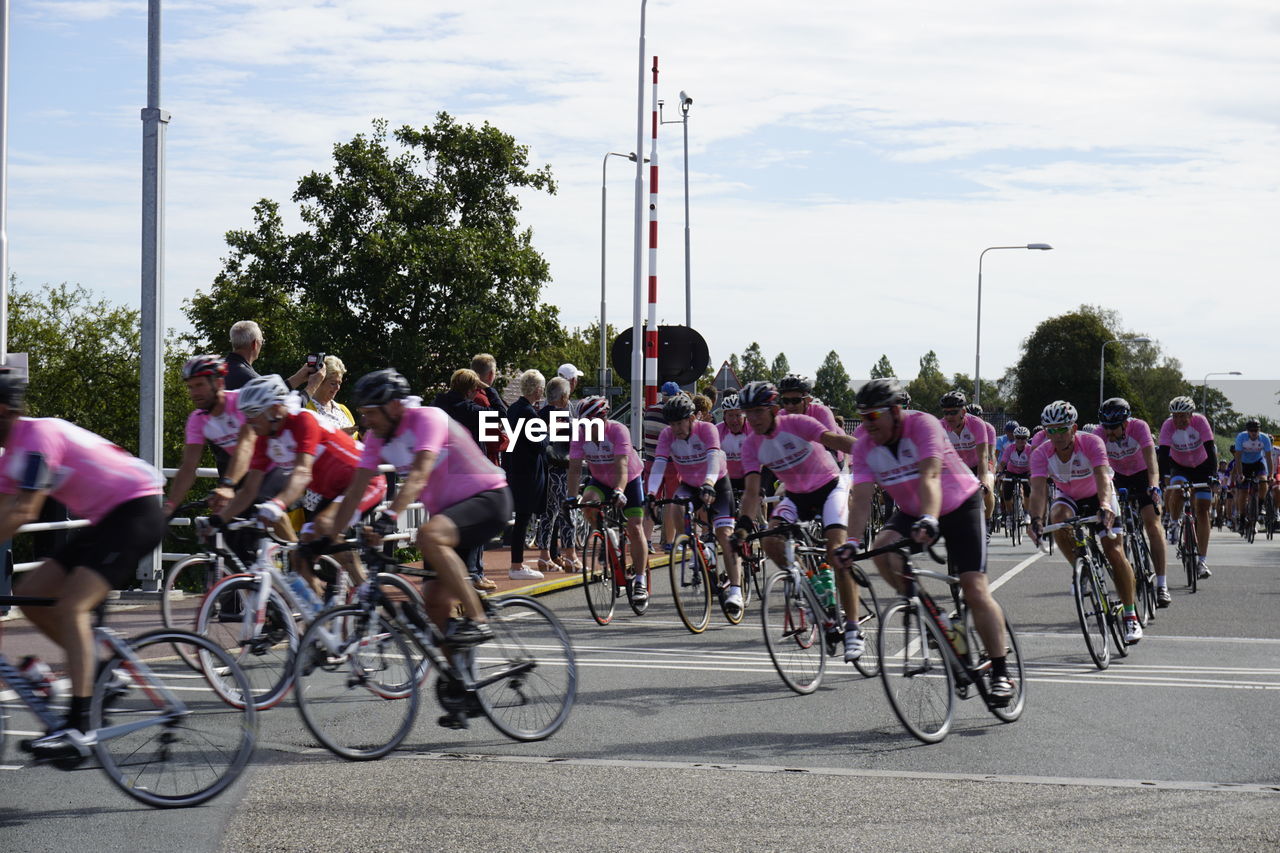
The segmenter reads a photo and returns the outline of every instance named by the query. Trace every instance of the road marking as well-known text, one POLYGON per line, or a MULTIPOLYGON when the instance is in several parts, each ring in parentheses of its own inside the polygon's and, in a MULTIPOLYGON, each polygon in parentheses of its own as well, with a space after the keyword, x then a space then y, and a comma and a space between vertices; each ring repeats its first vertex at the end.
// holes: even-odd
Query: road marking
POLYGON ((1007 572, 1002 575, 995 581, 989 584, 989 590, 993 592, 1010 580, 1029 566, 1046 555, 1044 552, 1037 550, 1035 553, 1020 562, 1007 572))

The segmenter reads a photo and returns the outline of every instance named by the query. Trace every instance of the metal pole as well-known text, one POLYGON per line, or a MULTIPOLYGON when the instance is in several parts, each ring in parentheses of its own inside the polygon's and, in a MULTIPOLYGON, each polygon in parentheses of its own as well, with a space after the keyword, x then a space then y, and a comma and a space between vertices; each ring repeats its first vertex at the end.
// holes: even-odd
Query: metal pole
MULTIPOLYGON (((643 345, 641 322, 642 290, 642 243, 643 239, 644 179, 642 158, 637 155, 634 194, 633 298, 633 313, 631 371, 631 433, 633 446, 639 449, 643 444, 642 424, 641 389, 643 384, 642 361, 642 349, 643 345)), ((647 0, 641 0, 636 139, 635 153, 643 152, 646 41, 645 36, 646 12, 647 0)))
POLYGON ((0 0, 0 364, 8 364, 8 312, 9 282, 7 216, 7 198, 8 184, 7 165, 8 141, 7 137, 8 101, 9 19, 10 0, 0 0))
POLYGON ((659 336, 656 311, 657 293, 657 280, 658 214, 657 207, 659 184, 659 171, 657 145, 659 119, 658 110, 658 57, 654 56, 652 70, 653 100, 651 116, 650 172, 649 179, 649 251, 648 314, 645 335, 645 406, 657 404, 658 398, 659 336))
POLYGON ((686 327, 692 328, 691 311, 691 275, 690 242, 689 193, 688 123, 688 110, 687 103, 682 100, 683 126, 684 188, 684 212, 685 216, 684 233, 685 265, 686 327))
POLYGON ((973 403, 980 403, 980 350, 981 328, 982 292, 982 262, 986 252, 991 249, 985 249, 980 255, 978 273, 976 319, 975 342, 975 362, 973 403))
POLYGON ((1105 356, 1105 351, 1107 346, 1115 341, 1103 342, 1101 349, 1099 377, 1099 408, 1100 410, 1104 399, 1105 356))
POLYGON ((635 153, 623 154, 616 152, 609 152, 604 156, 602 165, 601 268, 600 344, 598 377, 602 396, 610 397, 606 390, 612 384, 608 381, 606 326, 606 259, 607 185, 607 168, 609 157, 614 156, 636 159, 635 153))

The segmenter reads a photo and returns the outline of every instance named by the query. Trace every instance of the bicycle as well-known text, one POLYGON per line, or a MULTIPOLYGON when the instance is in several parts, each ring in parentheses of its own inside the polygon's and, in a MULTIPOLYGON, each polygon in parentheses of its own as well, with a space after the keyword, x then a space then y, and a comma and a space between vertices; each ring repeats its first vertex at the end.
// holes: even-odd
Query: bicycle
MULTIPOLYGON (((731 537, 730 544, 736 551, 741 571, 744 606, 749 602, 750 589, 754 589, 755 596, 759 598, 762 594, 763 584, 766 579, 764 575, 764 557, 757 542, 744 540, 737 537, 731 537)), ((742 490, 733 489, 733 506, 739 509, 742 505, 742 490)), ((755 520, 758 526, 764 527, 763 508, 768 505, 762 501, 761 510, 755 520)))
POLYGON ((1145 627, 1155 618, 1156 604, 1156 575, 1149 545, 1146 539, 1144 522, 1136 498, 1131 497, 1126 488, 1117 489, 1124 529, 1124 545, 1135 579, 1135 608, 1141 625, 1145 627))
MULTIPOLYGON (((242 694, 250 690, 247 680, 230 656, 202 637, 186 631, 159 629, 129 639, 98 623, 93 634, 108 656, 98 665, 89 712, 90 731, 85 732, 104 773, 120 789, 141 803, 160 808, 187 807, 207 802, 232 784, 247 764, 256 746, 257 720, 252 706, 237 708, 223 701, 220 693, 198 683, 206 676, 192 671, 175 651, 182 646, 193 659, 199 657, 220 680, 234 684, 242 694)), ((52 730, 62 726, 50 704, 5 656, 0 653, 0 679, 45 727, 52 730)), ((19 596, 2 596, 0 606, 49 606, 56 599, 19 596)), ((72 758, 51 760, 54 765, 69 769, 89 754, 85 752, 72 758)), ((0 753, 4 743, 4 715, 0 711, 0 753)))
POLYGON ((1176 536, 1176 553, 1184 568, 1187 580, 1187 585, 1193 594, 1198 591, 1198 578, 1199 574, 1198 561, 1199 554, 1193 498, 1193 490, 1208 490, 1209 483, 1189 483, 1181 479, 1179 483, 1171 483, 1171 488, 1177 488, 1183 493, 1182 520, 1174 522, 1170 536, 1176 536))
MULTIPOLYGON (((813 579, 825 559, 826 548, 810 541, 803 525, 784 523, 750 534, 746 538, 753 541, 769 536, 782 536, 785 551, 784 565, 766 581, 761 597, 761 618, 766 648, 781 679, 791 690, 802 695, 812 693, 821 684, 828 656, 836 654, 843 642, 845 618, 838 601, 825 602, 813 585, 813 579)), ((876 643, 880 622, 879 604, 869 579, 855 566, 851 573, 858 588, 859 608, 856 621, 865 641, 865 652, 853 665, 864 677, 873 678, 880 670, 879 652, 876 643)))
MULTIPOLYGON (((380 758, 398 746, 412 728, 420 702, 420 691, 434 669, 436 697, 446 713, 437 721, 446 728, 468 729, 468 719, 483 715, 505 736, 522 741, 545 740, 564 724, 576 699, 577 663, 567 632, 552 612, 535 599, 522 596, 480 599, 494 637, 479 646, 461 650, 450 649, 447 637, 427 618, 420 599, 399 600, 388 595, 389 585, 375 581, 362 586, 353 604, 334 607, 319 615, 303 635, 293 668, 299 711, 308 730, 329 750, 350 761, 380 758)), ((430 580, 436 573, 398 565, 378 551, 364 547, 364 560, 384 567, 374 579, 408 574, 430 580)))
MULTIPOLYGON (((1019 719, 1025 707, 1027 687, 1025 668, 1015 630, 1005 614, 1003 655, 1006 660, 1006 672, 1015 694, 1006 702, 990 695, 991 653, 984 647, 956 577, 914 567, 910 554, 920 546, 905 538, 897 542, 854 555, 855 562, 895 552, 903 558, 902 578, 906 586, 902 595, 886 607, 879 620, 878 655, 881 661, 880 675, 892 710, 910 734, 925 743, 937 743, 946 737, 952 727, 956 699, 970 699, 972 686, 994 716, 1007 724, 1019 719), (948 583, 956 609, 952 615, 945 614, 921 583, 922 578, 948 583)), ((929 547, 929 556, 937 563, 946 562, 929 547)))
POLYGON ((1237 532, 1251 545, 1255 541, 1259 517, 1258 481, 1255 476, 1249 476, 1244 479, 1240 486, 1246 490, 1245 504, 1244 509, 1238 521, 1239 525, 1237 532))
POLYGON ((1273 494, 1275 486, 1273 484, 1272 488, 1268 489, 1267 493, 1262 502, 1262 508, 1261 510, 1265 535, 1268 540, 1273 540, 1277 527, 1277 523, 1276 508, 1273 494))
MULTIPOLYGON (((649 595, 638 597, 635 593, 635 568, 628 569, 627 562, 629 546, 625 521, 617 504, 577 500, 569 508, 598 509, 599 526, 588 537, 583 548, 583 587, 593 619, 601 626, 611 623, 617 597, 624 592, 634 613, 644 615, 649 605, 649 595)), ((652 571, 646 565, 645 590, 652 593, 652 571)))
POLYGON ((1000 501, 1002 516, 1009 516, 1003 518, 1002 523, 1011 544, 1016 547, 1021 543, 1023 523, 1024 489, 1028 481, 1026 477, 1021 475, 1003 476, 997 480, 997 487, 1001 492, 1003 482, 1012 482, 1013 486, 1009 512, 1004 512, 1004 502, 1000 501))
POLYGON ((1128 655, 1123 628, 1123 605, 1118 599, 1114 599, 1106 581, 1111 566, 1102 553, 1090 524, 1102 523, 1100 514, 1082 518, 1074 517, 1044 527, 1041 532, 1043 536, 1059 529, 1071 529, 1077 557, 1073 562, 1071 587, 1079 622, 1090 656, 1098 668, 1104 670, 1109 667, 1113 643, 1117 655, 1123 657, 1128 655))
POLYGON ((727 620, 734 625, 741 623, 746 611, 748 590, 743 583, 743 607, 735 612, 728 607, 727 600, 730 584, 727 570, 720 571, 714 534, 706 531, 708 526, 693 498, 654 499, 650 504, 654 510, 670 505, 680 505, 683 509, 683 532, 678 535, 673 545, 668 567, 672 590, 679 616, 688 630, 695 634, 704 632, 709 623, 713 590, 727 620))

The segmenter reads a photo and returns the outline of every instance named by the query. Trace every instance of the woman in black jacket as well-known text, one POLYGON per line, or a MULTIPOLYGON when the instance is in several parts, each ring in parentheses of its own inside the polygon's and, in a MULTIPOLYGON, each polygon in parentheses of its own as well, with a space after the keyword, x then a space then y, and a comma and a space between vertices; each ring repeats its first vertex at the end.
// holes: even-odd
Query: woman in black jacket
POLYGON ((514 442, 504 454, 504 464, 514 501, 515 518, 511 533, 511 555, 510 578, 515 579, 540 579, 544 571, 557 571, 558 567, 550 561, 550 555, 545 549, 541 552, 537 571, 523 564, 526 533, 532 516, 543 511, 546 500, 546 481, 544 450, 548 440, 533 441, 528 434, 528 421, 540 421, 537 405, 542 399, 546 381, 538 370, 527 370, 516 380, 522 395, 509 407, 507 416, 514 442))

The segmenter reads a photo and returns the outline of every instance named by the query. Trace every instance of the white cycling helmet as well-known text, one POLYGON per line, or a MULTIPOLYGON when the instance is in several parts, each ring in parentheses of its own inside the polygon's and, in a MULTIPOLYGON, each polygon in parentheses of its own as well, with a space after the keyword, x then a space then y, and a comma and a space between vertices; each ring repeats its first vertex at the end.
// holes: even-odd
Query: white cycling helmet
POLYGON ((1171 414, 1178 413, 1185 413, 1189 414, 1194 412, 1195 408, 1194 400, 1190 397, 1184 395, 1173 398, 1169 403, 1169 411, 1171 414))
POLYGON ((1020 438, 1025 439, 1030 439, 1030 431, 1027 427, 1019 425, 1013 430, 1013 437, 1016 439, 1020 438))
POLYGON ((598 395, 584 398, 579 402, 576 417, 581 418, 588 418, 608 414, 610 410, 609 403, 605 397, 598 395))
POLYGON ((1047 426, 1056 425, 1073 424, 1077 421, 1078 415, 1076 408, 1068 402, 1059 400, 1051 403, 1043 409, 1040 420, 1042 425, 1047 426))
POLYGON ((238 409, 247 417, 255 417, 276 404, 283 403, 290 393, 288 386, 281 376, 273 374, 253 379, 241 388, 237 400, 238 409))

